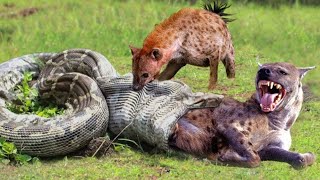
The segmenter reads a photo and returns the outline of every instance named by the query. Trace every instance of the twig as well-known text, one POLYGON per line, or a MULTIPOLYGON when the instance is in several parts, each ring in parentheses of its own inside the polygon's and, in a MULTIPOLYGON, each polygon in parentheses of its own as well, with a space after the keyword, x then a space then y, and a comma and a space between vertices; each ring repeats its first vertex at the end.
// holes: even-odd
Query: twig
MULTIPOLYGON (((114 139, 113 137, 113 139, 110 143, 106 149, 107 150, 108 150, 114 141, 128 128, 133 122, 133 119, 131 122, 118 133, 114 139)), ((93 158, 101 148, 102 146, 106 141, 107 140, 104 140, 92 156, 93 158)))

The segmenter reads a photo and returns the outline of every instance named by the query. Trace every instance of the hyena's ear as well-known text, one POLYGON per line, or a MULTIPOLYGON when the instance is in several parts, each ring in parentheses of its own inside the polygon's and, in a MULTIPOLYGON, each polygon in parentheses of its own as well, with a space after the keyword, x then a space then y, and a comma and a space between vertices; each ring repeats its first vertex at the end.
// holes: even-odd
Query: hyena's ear
POLYGON ((256 62, 258 65, 258 69, 260 70, 261 69, 263 65, 260 63, 259 59, 260 59, 258 55, 256 58, 256 62))
POLYGON ((151 53, 151 57, 156 60, 160 60, 162 57, 162 52, 161 54, 160 49, 156 48, 154 48, 151 53))
POLYGON ((298 68, 300 75, 300 79, 302 79, 308 71, 309 71, 316 68, 317 67, 313 66, 312 67, 298 68))
POLYGON ((131 51, 132 56, 133 56, 138 53, 141 49, 139 48, 134 47, 131 45, 129 45, 129 47, 131 51))

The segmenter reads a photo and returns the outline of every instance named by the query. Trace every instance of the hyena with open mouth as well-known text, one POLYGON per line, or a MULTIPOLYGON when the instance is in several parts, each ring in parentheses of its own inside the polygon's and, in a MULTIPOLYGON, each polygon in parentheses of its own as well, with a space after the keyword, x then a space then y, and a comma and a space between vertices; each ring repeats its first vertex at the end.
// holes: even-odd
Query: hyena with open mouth
POLYGON ((261 160, 270 160, 290 163, 296 170, 313 164, 315 160, 314 154, 308 153, 303 154, 289 151, 291 144, 291 140, 290 129, 299 115, 303 100, 303 94, 301 80, 307 71, 315 67, 303 68, 297 68, 293 65, 288 63, 271 63, 260 66, 256 78, 256 92, 247 102, 241 102, 228 98, 224 98, 219 106, 215 108, 207 108, 191 110, 179 119, 173 132, 169 139, 169 144, 174 148, 196 155, 206 157, 212 160, 217 160, 222 163, 245 167, 255 167, 259 165, 261 160))

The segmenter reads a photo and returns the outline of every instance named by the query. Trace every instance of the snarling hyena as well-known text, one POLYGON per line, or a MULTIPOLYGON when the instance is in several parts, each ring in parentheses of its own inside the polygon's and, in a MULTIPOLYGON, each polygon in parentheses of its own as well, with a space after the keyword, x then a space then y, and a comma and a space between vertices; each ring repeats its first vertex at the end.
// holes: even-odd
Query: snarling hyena
POLYGON ((247 102, 242 102, 229 98, 224 98, 219 106, 215 108, 200 109, 192 110, 179 119, 174 130, 169 140, 171 147, 179 149, 192 154, 206 157, 213 160, 228 164, 246 167, 255 167, 259 165, 261 160, 270 160, 290 163, 296 169, 305 167, 313 164, 315 160, 315 156, 311 153, 305 153, 303 154, 289 151, 291 144, 291 140, 290 129, 294 123, 298 116, 302 105, 303 95, 301 80, 307 71, 315 67, 305 68, 297 68, 293 65, 288 63, 271 63, 260 66, 256 78, 256 92, 247 102))
POLYGON ((187 64, 206 67, 210 65, 210 72, 209 89, 213 89, 217 81, 217 74, 219 59, 224 64, 228 78, 235 78, 234 49, 232 43, 231 36, 227 28, 226 23, 231 20, 223 16, 230 15, 223 12, 229 5, 214 3, 214 8, 209 4, 205 4, 204 9, 197 9, 185 8, 172 15, 167 19, 161 23, 155 26, 155 28, 146 38, 141 49, 130 46, 133 59, 132 57, 133 87, 134 90, 140 90, 146 84, 154 79, 163 80, 171 79, 180 69, 187 64), (159 75, 161 68, 165 64, 167 64, 165 70, 159 75))

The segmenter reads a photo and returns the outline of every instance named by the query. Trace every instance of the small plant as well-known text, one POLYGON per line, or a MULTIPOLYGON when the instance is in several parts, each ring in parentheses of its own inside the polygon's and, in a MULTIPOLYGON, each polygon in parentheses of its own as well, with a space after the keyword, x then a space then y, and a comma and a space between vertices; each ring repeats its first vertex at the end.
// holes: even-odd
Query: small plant
POLYGON ((128 139, 124 138, 121 138, 117 139, 117 142, 113 142, 114 148, 116 151, 120 151, 120 150, 125 148, 127 147, 131 147, 133 146, 128 146, 128 144, 132 144, 136 146, 139 150, 140 148, 140 151, 144 152, 142 145, 139 142, 139 144, 133 140, 128 139), (122 142, 124 143, 121 143, 122 142))
POLYGON ((36 162, 40 160, 36 157, 32 157, 28 155, 18 153, 16 146, 12 143, 11 142, 7 142, 3 137, 0 137, 0 162, 6 164, 21 165, 25 164, 29 162, 36 162))
POLYGON ((27 71, 24 75, 23 82, 22 80, 21 84, 16 86, 15 91, 19 103, 9 103, 7 104, 7 108, 11 111, 18 114, 35 114, 39 116, 48 118, 54 116, 63 114, 64 110, 64 109, 52 103, 41 100, 38 93, 37 89, 29 86, 29 82, 32 81, 32 73, 27 71))

